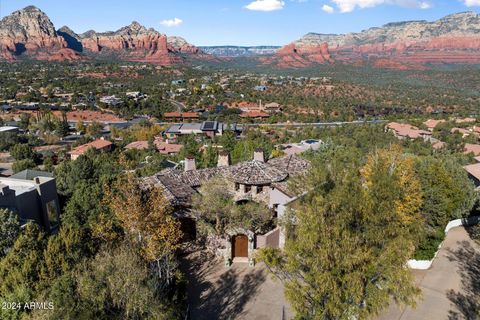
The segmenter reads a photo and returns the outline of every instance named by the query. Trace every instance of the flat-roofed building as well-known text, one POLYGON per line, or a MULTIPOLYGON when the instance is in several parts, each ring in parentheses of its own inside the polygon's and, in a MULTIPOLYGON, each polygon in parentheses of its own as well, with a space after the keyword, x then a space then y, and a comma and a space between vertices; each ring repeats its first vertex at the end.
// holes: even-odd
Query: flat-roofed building
POLYGON ((26 170, 7 178, 0 178, 0 208, 4 208, 18 214, 19 220, 23 223, 30 221, 34 221, 45 228, 48 232, 53 232, 57 230, 60 222, 60 209, 55 178, 49 173, 31 170, 26 170))

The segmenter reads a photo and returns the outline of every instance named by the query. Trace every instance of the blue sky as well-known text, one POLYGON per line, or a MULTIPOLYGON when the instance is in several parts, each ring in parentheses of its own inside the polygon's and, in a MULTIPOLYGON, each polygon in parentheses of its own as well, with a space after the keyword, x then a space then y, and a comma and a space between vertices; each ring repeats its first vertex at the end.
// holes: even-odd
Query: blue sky
POLYGON ((409 20, 435 20, 449 14, 466 11, 480 12, 480 0, 129 0, 0 0, 0 17, 29 5, 35 5, 48 14, 57 29, 66 24, 79 34, 93 28, 97 31, 106 31, 115 30, 135 20, 148 27, 152 27, 168 35, 176 35, 184 37, 190 42, 196 45, 282 45, 290 42, 309 32, 328 33, 340 33, 355 32, 390 22, 409 20))

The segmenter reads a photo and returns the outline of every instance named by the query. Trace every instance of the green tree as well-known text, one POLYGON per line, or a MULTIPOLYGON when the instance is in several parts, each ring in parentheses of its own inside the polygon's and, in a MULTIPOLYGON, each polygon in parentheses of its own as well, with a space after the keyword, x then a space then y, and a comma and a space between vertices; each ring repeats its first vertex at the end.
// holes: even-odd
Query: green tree
MULTIPOLYGON (((11 249, 7 254, 0 262, 0 277, 2 280, 0 283, 0 302, 7 301, 32 301, 35 296, 35 292, 44 285, 41 276, 41 271, 44 265, 44 262, 42 253, 46 243, 46 236, 39 226, 33 223, 29 223, 21 232, 11 249)), ((21 314, 16 310, 10 311, 1 309, 0 312, 0 318, 5 319, 19 319, 21 314)))
POLYGON ((19 127, 20 128, 24 130, 28 129, 28 128, 30 124, 31 118, 30 114, 24 113, 23 112, 20 116, 19 127))
POLYGON ((419 203, 415 200, 410 201, 404 192, 413 190, 419 183, 415 181, 411 184, 404 181, 402 177, 413 177, 413 167, 410 161, 399 156, 387 157, 389 151, 372 155, 365 168, 361 170, 337 157, 317 165, 307 178, 306 189, 311 191, 295 205, 283 219, 287 237, 284 252, 269 248, 261 251, 259 258, 285 283, 285 293, 297 314, 297 319, 365 319, 377 314, 391 302, 391 297, 396 303, 413 305, 419 292, 413 282, 413 277, 405 264, 414 252, 419 214, 419 203), (404 211, 408 206, 410 213, 404 211))
POLYGON ((226 130, 219 139, 219 143, 223 148, 225 150, 229 152, 232 152, 234 148, 237 141, 236 140, 236 134, 231 130, 226 130))
POLYGON ((199 188, 199 193, 193 196, 192 206, 200 221, 204 222, 212 226, 217 235, 223 235, 228 229, 237 227, 258 232, 264 231, 265 227, 272 221, 273 217, 271 212, 266 205, 250 201, 242 204, 236 204, 234 200, 234 194, 230 187, 230 182, 221 177, 217 177, 208 181, 199 188))
POLYGON ((17 160, 22 160, 29 159, 33 160, 35 156, 35 153, 31 147, 27 144, 16 144, 11 148, 10 152, 12 156, 13 157, 17 160))
POLYGON ((201 166, 205 168, 214 167, 217 165, 217 161, 218 155, 217 157, 217 152, 210 142, 207 146, 207 148, 203 151, 201 159, 201 166))
POLYGON ((66 115, 64 112, 62 115, 62 119, 56 119, 54 123, 55 128, 55 132, 57 136, 63 137, 67 135, 68 135, 70 128, 69 130, 69 125, 67 121, 66 115))
POLYGON ((467 217, 474 206, 477 197, 472 183, 463 169, 450 155, 446 157, 426 157, 420 158, 417 162, 416 171, 421 182, 423 198, 423 203, 421 211, 425 221, 425 233, 417 249, 415 258, 420 259, 431 259, 438 248, 438 246, 445 237, 444 230, 447 224, 451 220, 467 217))
POLYGON ((0 209, 0 258, 6 255, 10 249, 12 247, 20 232, 20 225, 18 219, 17 214, 14 213, 6 209, 0 209))
POLYGON ((14 173, 17 173, 27 169, 32 169, 36 167, 36 166, 35 162, 31 159, 22 159, 24 160, 19 160, 14 162, 12 166, 12 169, 14 173))

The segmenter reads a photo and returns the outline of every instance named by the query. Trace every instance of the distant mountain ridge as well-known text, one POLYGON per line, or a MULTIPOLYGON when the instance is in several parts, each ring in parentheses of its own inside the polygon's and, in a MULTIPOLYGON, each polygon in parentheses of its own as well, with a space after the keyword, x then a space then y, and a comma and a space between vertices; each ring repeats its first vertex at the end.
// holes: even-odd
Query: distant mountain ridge
POLYGON ((389 23, 381 27, 376 27, 356 33, 340 34, 328 34, 310 33, 279 50, 274 58, 269 61, 263 61, 282 67, 302 67, 317 63, 325 63, 336 61, 355 63, 372 60, 384 65, 390 64, 398 67, 402 64, 447 63, 480 63, 480 16, 474 12, 465 12, 450 15, 433 22, 422 21, 410 21, 389 23))
POLYGON ((134 20, 130 25, 123 27, 116 31, 98 32, 91 30, 81 34, 77 34, 67 26, 63 27, 56 31, 53 24, 45 13, 32 5, 23 9, 14 12, 0 21, 0 59, 7 60, 14 60, 24 57, 40 60, 78 60, 90 58, 99 58, 103 56, 114 57, 120 60, 149 62, 164 65, 171 65, 183 61, 185 55, 195 55, 200 54, 199 49, 188 43, 185 39, 178 37, 168 37, 152 28, 148 29, 134 20))
POLYGON ((220 62, 242 57, 254 59, 258 63, 281 68, 302 68, 317 64, 347 63, 352 64, 370 64, 380 67, 404 68, 421 67, 429 63, 480 63, 480 16, 474 12, 466 12, 449 15, 436 21, 414 21, 394 22, 355 33, 341 34, 332 34, 310 33, 284 47, 268 46, 214 46, 196 47, 180 37, 165 35, 152 28, 147 28, 136 21, 115 31, 99 32, 91 30, 78 35, 66 25, 57 30, 46 14, 33 5, 16 11, 0 20, 0 60, 12 61, 25 58, 30 59, 56 61, 98 59, 116 59, 122 61, 148 62, 161 65, 173 65, 191 60, 213 60, 220 56, 220 62))
POLYGON ((280 46, 232 46, 201 46, 200 49, 204 52, 215 56, 224 57, 250 57, 266 55, 272 55, 276 53, 280 46))

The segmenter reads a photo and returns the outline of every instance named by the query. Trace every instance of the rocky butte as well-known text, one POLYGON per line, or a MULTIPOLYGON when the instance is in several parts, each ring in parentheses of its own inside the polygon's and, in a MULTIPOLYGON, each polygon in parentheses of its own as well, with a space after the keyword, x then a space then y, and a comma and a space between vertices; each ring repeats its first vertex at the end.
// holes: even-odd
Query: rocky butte
POLYGON ((31 58, 42 60, 76 60, 81 58, 79 54, 70 48, 64 38, 58 35, 50 19, 41 11, 37 7, 30 6, 15 12, 10 15, 0 20, 0 59, 9 60, 14 60, 21 56, 27 56, 31 58))
POLYGON ((364 63, 368 62, 383 67, 404 68, 410 66, 418 66, 428 63, 480 63, 480 16, 474 12, 465 12, 447 16, 434 22, 420 21, 413 21, 390 23, 383 26, 369 29, 358 33, 340 34, 326 34, 310 33, 298 40, 280 49, 273 58, 260 60, 264 63, 268 63, 281 67, 303 67, 317 63, 321 64, 330 63, 334 61, 349 63, 364 63))
POLYGON ((152 28, 148 29, 134 21, 129 25, 114 32, 99 33, 92 30, 81 34, 77 34, 69 28, 65 26, 56 31, 53 24, 45 13, 32 5, 21 10, 14 12, 0 21, 0 59, 7 60, 15 60, 21 58, 27 58, 39 60, 57 60, 55 61, 106 58, 113 58, 121 60, 149 62, 162 65, 170 65, 184 61, 186 55, 201 55, 200 50, 182 38, 178 37, 168 37, 152 28))

